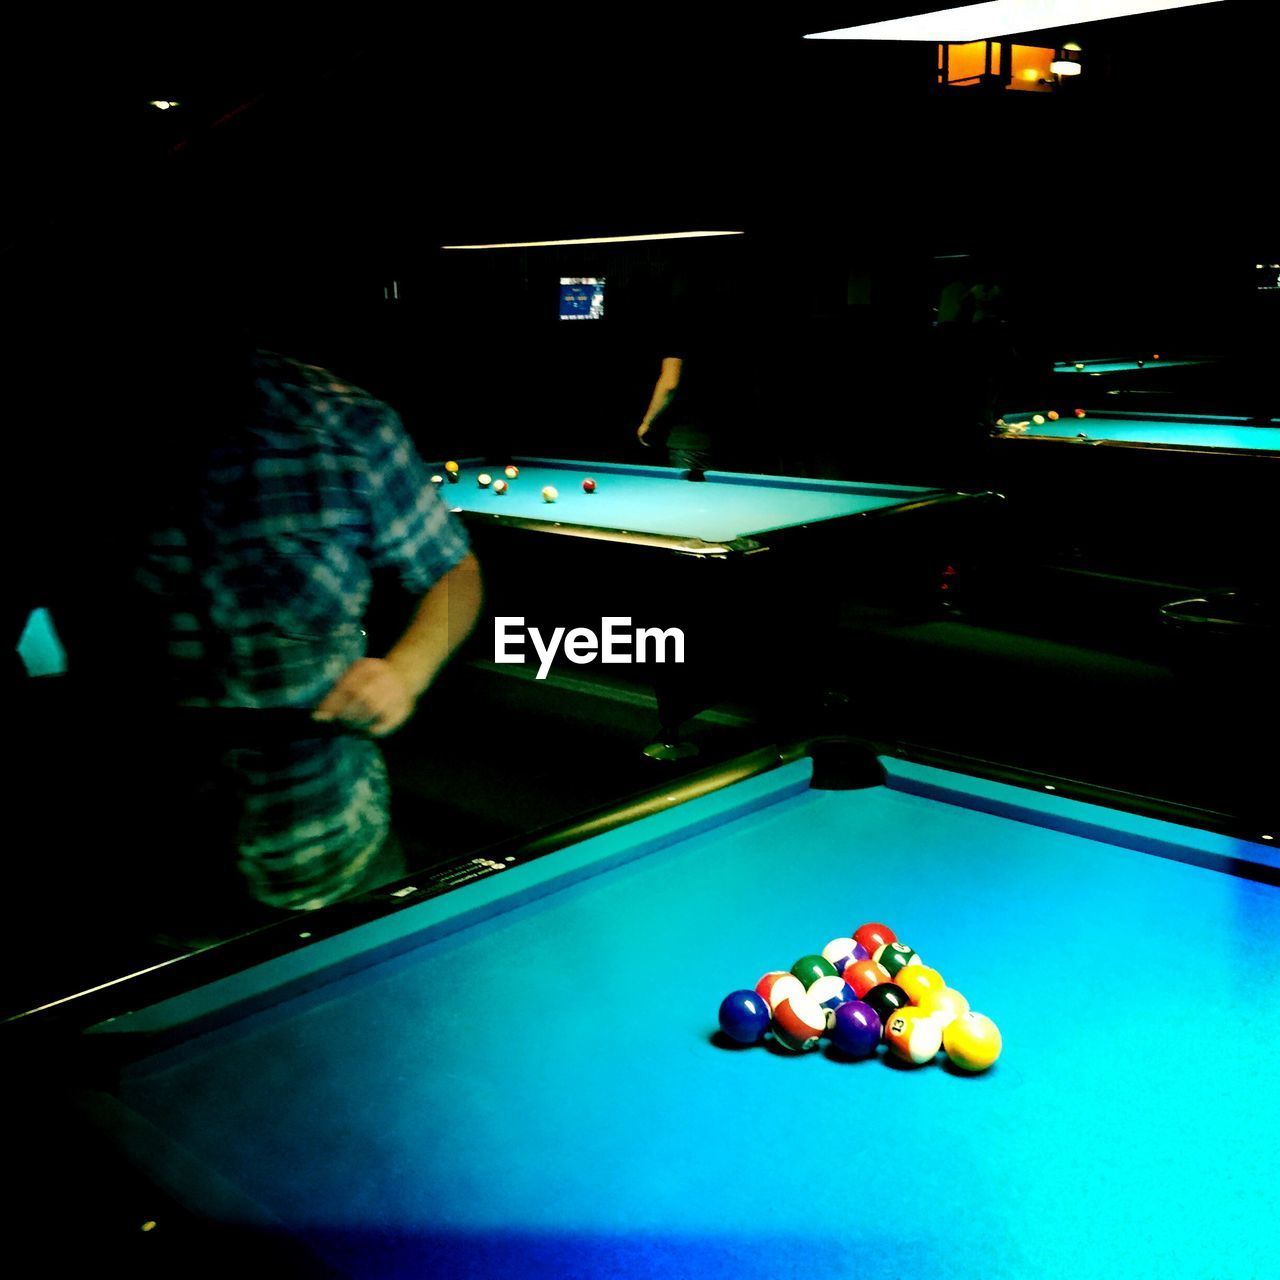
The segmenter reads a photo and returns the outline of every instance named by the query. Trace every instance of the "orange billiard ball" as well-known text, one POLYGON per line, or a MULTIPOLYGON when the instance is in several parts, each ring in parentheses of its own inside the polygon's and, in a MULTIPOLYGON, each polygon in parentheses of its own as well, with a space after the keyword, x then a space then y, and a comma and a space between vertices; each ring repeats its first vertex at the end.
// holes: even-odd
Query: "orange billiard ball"
POLYGON ((1061 417, 1057 410, 1050 410, 1047 414, 1048 419, 1052 421, 1057 421, 1061 417))

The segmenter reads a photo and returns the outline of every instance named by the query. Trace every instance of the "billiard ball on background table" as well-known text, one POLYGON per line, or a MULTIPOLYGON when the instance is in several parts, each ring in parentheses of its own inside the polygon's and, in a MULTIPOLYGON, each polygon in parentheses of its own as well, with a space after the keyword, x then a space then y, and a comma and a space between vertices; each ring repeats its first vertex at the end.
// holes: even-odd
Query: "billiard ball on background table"
POLYGON ((724 1034, 734 1041, 744 1044, 755 1044, 762 1040, 770 1025, 771 1015, 769 1007, 763 998, 755 992, 743 989, 732 992, 722 1000, 719 1011, 719 1025, 724 1034))
POLYGON ((433 474, 431 477, 431 482, 434 487, 439 488, 444 482, 444 477, 440 474, 433 474))
POLYGON ((558 491, 554 486, 548 485, 541 490, 541 495, 544 501, 548 503, 554 503, 558 497, 558 491))
POLYGON ((513 464, 509 464, 504 469, 504 473, 508 480, 511 480, 517 478, 519 474, 519 468, 513 464))
POLYGON ((480 473, 477 477, 477 483, 480 488, 487 488, 492 483, 492 477, 487 473, 480 473))
POLYGON ((589 494, 594 493, 596 489, 596 480, 589 478, 587 478, 582 481, 582 487, 583 491, 589 494))
POLYGON ((508 489, 508 483, 504 480, 498 480, 493 483, 492 489, 495 494, 502 495, 506 493, 508 489))

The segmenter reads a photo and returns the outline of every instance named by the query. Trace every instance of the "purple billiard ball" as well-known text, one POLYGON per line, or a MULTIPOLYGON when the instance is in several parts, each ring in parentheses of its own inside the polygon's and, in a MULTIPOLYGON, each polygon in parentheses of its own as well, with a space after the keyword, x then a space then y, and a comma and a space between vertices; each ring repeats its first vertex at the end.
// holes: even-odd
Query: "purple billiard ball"
POLYGON ((832 1045, 847 1057, 864 1058, 874 1053, 882 1035, 882 1023, 875 1010, 862 1001, 856 999, 842 1004, 836 1010, 829 1034, 832 1045))
POLYGON ((736 1042, 744 1044, 754 1044, 762 1040, 771 1022, 770 1010, 764 999, 753 990, 741 989, 733 992, 724 998, 719 1009, 719 1025, 724 1034, 736 1042))

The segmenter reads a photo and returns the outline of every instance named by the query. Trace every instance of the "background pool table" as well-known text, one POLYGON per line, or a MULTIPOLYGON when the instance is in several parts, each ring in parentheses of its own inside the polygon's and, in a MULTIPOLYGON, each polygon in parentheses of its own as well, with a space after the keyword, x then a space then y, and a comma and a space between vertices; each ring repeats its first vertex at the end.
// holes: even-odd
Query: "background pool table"
POLYGON ((1004 413, 995 435, 1001 440, 1055 441, 1081 446, 1099 445, 1158 450, 1179 450, 1202 454, 1240 453, 1270 460, 1280 459, 1280 418, 1264 423, 1241 417, 1101 411, 1089 411, 1082 420, 1065 410, 1057 421, 1033 422, 1033 415, 1045 415, 1045 409, 1004 413))
POLYGON ((1207 361, 1198 359, 1160 358, 1153 355, 1129 359, 1121 358, 1095 358, 1078 361, 1067 360, 1053 363, 1054 375, 1073 375, 1079 377, 1100 377, 1115 378, 1130 375, 1144 375, 1149 372, 1157 373, 1163 370, 1192 368, 1206 365, 1207 361))
POLYGON ((29 1076, 15 1094, 38 1136, 51 1107, 99 1136, 147 1177, 74 1191, 75 1143, 53 1154, 72 1227, 48 1247, 84 1243, 101 1260, 105 1217, 169 1275, 201 1257, 250 1267, 285 1241, 303 1275, 741 1276, 890 1275, 1016 1277, 1264 1277, 1280 1245, 1280 1185, 1273 1175, 1280 1114, 1280 858, 1259 832, 1230 835, 1067 797, 1048 779, 995 780, 828 742, 813 761, 761 755, 647 802, 457 869, 454 880, 391 891, 364 924, 324 911, 285 954, 157 1002, 140 990, 98 993, 124 1011, 53 1044, 70 1077, 53 1091, 27 1025, 7 1053, 29 1076), (1003 1029, 1004 1055, 989 1073, 967 1077, 940 1061, 915 1069, 883 1056, 861 1062, 728 1045, 715 1029, 720 997, 871 919, 887 922, 1003 1029))
MULTIPOLYGON (((700 556, 720 556, 758 551, 777 541, 777 536, 829 522, 845 522, 875 515, 898 514, 963 501, 968 495, 912 486, 860 483, 836 480, 708 471, 702 481, 688 480, 688 473, 671 467, 517 457, 505 460, 463 459, 458 482, 440 486, 441 497, 455 510, 478 523, 491 522, 513 528, 593 539, 618 539, 700 556), (508 461, 520 467, 505 495, 479 486, 476 478, 484 472, 499 480, 508 461), (556 488, 559 498, 550 504, 540 496, 547 485, 556 488), (597 482, 597 491, 587 495, 580 486, 588 476, 597 482)), ((442 465, 433 463, 433 471, 443 475, 442 465)))

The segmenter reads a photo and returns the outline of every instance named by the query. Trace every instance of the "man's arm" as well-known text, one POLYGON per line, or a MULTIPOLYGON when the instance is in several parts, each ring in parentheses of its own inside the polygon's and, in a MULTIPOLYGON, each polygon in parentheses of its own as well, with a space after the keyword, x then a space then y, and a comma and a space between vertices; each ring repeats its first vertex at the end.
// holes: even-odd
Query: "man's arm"
POLYGON ((362 658, 350 666, 313 714, 317 721, 337 721, 367 730, 375 736, 384 736, 396 730, 410 717, 418 700, 473 629, 480 613, 483 591, 480 567, 471 552, 430 588, 422 598, 407 629, 384 658, 362 658))
POLYGON ((637 431, 637 437, 643 444, 651 429, 653 421, 661 415, 669 405, 680 383, 683 360, 678 357, 664 357, 658 379, 655 385, 650 404, 637 431))

